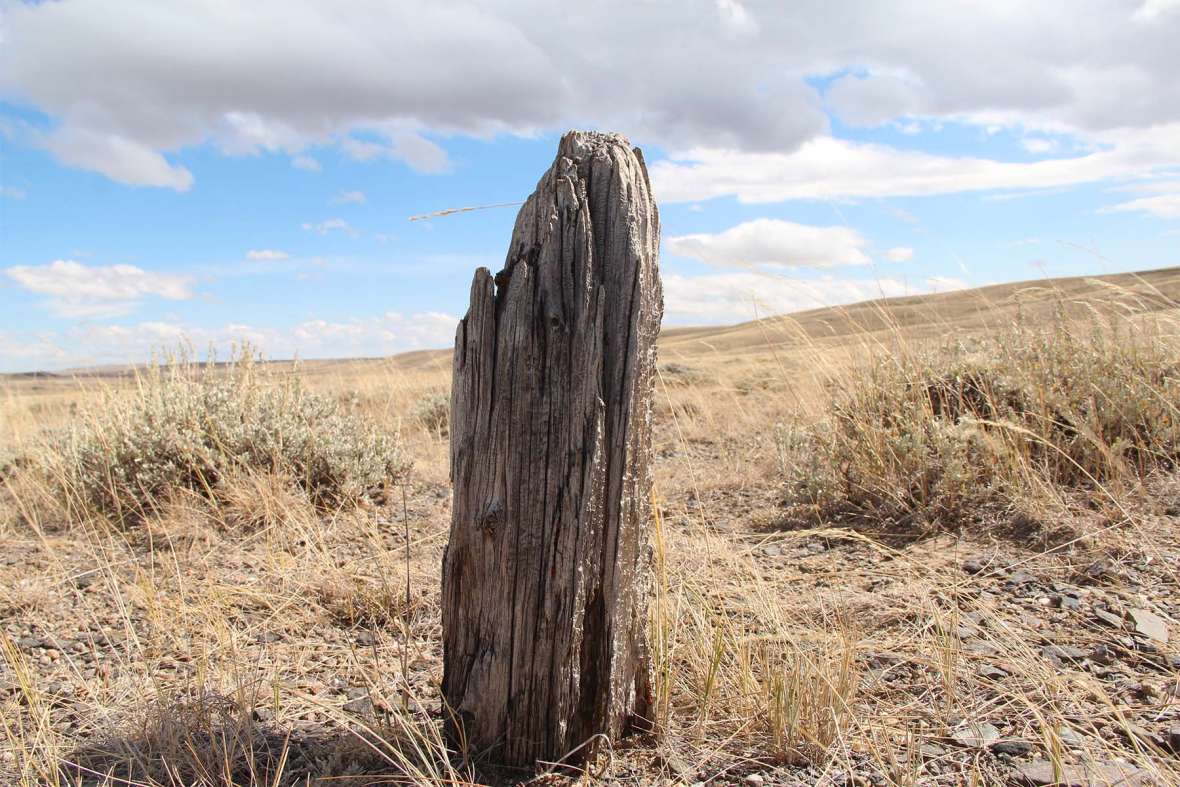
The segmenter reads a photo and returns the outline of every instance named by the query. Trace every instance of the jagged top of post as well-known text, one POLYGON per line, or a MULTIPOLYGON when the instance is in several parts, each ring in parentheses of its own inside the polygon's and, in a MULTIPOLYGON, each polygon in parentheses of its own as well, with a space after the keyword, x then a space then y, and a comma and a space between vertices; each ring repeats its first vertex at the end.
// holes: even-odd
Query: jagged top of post
POLYGON ((563 135, 559 144, 558 154, 574 160, 582 160, 604 150, 614 147, 621 147, 630 152, 634 149, 628 139, 620 133, 576 130, 570 130, 563 135))

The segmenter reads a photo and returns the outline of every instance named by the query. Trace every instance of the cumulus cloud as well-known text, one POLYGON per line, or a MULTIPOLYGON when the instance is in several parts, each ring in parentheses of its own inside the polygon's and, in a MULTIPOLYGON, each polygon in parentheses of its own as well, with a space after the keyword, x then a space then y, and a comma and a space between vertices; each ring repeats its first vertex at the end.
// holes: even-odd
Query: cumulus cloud
POLYGON ((291 158, 291 163, 294 168, 309 172, 320 172, 322 168, 318 160, 313 157, 306 155, 297 155, 291 158))
POLYGON ((146 0, 67 0, 51 3, 9 4, 0 59, 0 95, 35 106, 56 121, 45 145, 67 164, 96 170, 123 182, 187 189, 193 176, 164 155, 207 142, 235 155, 265 150, 288 153, 295 165, 313 167, 307 149, 339 143, 350 155, 399 159, 422 171, 444 171, 449 164, 438 140, 448 135, 532 134, 579 124, 622 129, 640 143, 675 152, 703 149, 785 154, 828 131, 822 101, 850 122, 869 125, 896 119, 954 119, 979 124, 1078 134, 1098 142, 1119 129, 1147 129, 1180 122, 1180 47, 1180 18, 1174 0, 1092 0, 1081 15, 1072 0, 970 4, 899 0, 865 3, 843 0, 801 0, 785 15, 775 0, 707 0, 678 4, 670 25, 668 4, 605 0, 560 13, 538 0, 506 0, 493 6, 431 0, 314 2, 310 0, 259 0, 227 9, 219 0, 190 0, 164 5, 146 0), (843 73, 821 97, 808 77, 843 73))
POLYGON ((1138 21, 1147 22, 1151 22, 1166 14, 1180 11, 1180 0, 1144 0, 1142 4, 1132 17, 1138 21))
POLYGON ((885 297, 893 297, 956 289, 967 286, 961 281, 948 278, 933 278, 916 285, 897 278, 855 279, 830 276, 808 279, 751 271, 692 276, 669 273, 663 275, 666 314, 670 322, 685 324, 726 324, 770 316, 885 297))
POLYGON ((685 153, 680 160, 659 161, 650 169, 656 192, 668 202, 695 202, 721 196, 735 196, 742 202, 759 203, 798 199, 848 199, 895 196, 919 196, 1003 189, 1043 189, 1109 180, 1147 176, 1168 162, 1180 162, 1180 122, 1172 126, 1119 136, 1119 143, 1084 155, 1022 163, 963 156, 947 156, 825 137, 813 139, 792 153, 748 153, 730 150, 701 149, 685 153))
POLYGON ((57 159, 66 165, 98 172, 113 180, 131 185, 165 187, 181 191, 189 190, 194 178, 187 168, 169 163, 165 157, 151 147, 140 142, 117 134, 70 126, 66 126, 40 140, 41 145, 55 155, 57 159))
POLYGON ((351 191, 340 192, 331 201, 336 204, 364 204, 368 201, 364 192, 357 190, 351 191))
POLYGON ((0 371, 22 371, 148 361, 154 351, 173 349, 184 343, 203 350, 211 348, 221 357, 228 357, 233 344, 247 341, 270 358, 331 358, 383 356, 416 349, 445 348, 453 342, 457 317, 437 312, 407 314, 388 312, 383 314, 341 321, 317 319, 283 327, 266 327, 243 323, 228 323, 214 328, 167 321, 147 321, 131 324, 105 324, 54 332, 28 333, 0 332, 0 371))
POLYGON ((1034 154, 1048 154, 1054 152, 1058 149, 1058 144, 1056 140, 1042 137, 1027 137, 1021 140, 1022 147, 1027 151, 1034 154))
POLYGON ((133 265, 87 266, 72 260, 57 260, 42 266, 15 266, 4 269, 5 275, 30 292, 47 297, 46 305, 56 315, 67 318, 104 318, 130 313, 144 298, 155 297, 171 300, 187 300, 193 296, 191 277, 147 271, 133 265))
POLYGON ((1180 189, 1177 192, 1139 198, 1100 209, 1100 213, 1137 212, 1149 214, 1160 218, 1173 219, 1180 218, 1180 189))
POLYGON ((717 9, 724 30, 730 35, 737 38, 745 38, 756 36, 759 31, 759 26, 757 21, 739 0, 716 0, 717 9))
POLYGON ((431 174, 443 173, 450 169, 450 162, 446 152, 442 147, 415 132, 402 129, 394 129, 386 132, 386 139, 380 142, 348 136, 341 140, 341 147, 345 154, 356 161, 369 161, 382 158, 403 161, 416 171, 431 174))
POLYGON ((900 75, 885 75, 874 77, 848 76, 838 79, 826 93, 827 104, 845 121, 857 126, 876 126, 891 120, 911 114, 917 107, 916 89, 913 83, 900 75))
POLYGON ((1141 213, 1167 219, 1180 218, 1180 180, 1175 177, 1140 181, 1111 189, 1111 191, 1124 192, 1140 195, 1135 198, 1099 209, 1099 213, 1141 213))
POLYGON ((870 260, 863 250, 866 242, 855 230, 838 226, 811 226, 775 219, 757 219, 734 226, 718 234, 695 234, 672 237, 665 240, 665 247, 670 253, 695 259, 715 265, 730 266, 757 266, 829 268, 841 266, 867 264, 870 260))
POLYGON ((279 250, 267 249, 253 250, 253 249, 246 252, 246 258, 251 261, 281 261, 289 258, 289 253, 279 250))
POLYGON ((892 262, 907 262, 912 260, 915 256, 913 248, 907 247, 895 247, 888 250, 885 254, 886 259, 892 262))
POLYGON ((306 231, 314 232, 320 235, 325 235, 331 232, 338 231, 353 237, 357 236, 357 231, 345 220, 341 218, 332 218, 319 222, 306 222, 301 224, 301 228, 306 231))

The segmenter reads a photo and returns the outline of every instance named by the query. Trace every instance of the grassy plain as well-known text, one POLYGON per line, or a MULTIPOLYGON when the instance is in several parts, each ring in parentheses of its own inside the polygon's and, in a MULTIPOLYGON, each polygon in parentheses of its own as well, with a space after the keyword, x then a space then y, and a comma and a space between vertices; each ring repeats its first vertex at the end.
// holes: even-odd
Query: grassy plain
MULTIPOLYGON (((1175 476, 1180 269, 1089 279, 1054 280, 824 309, 729 327, 665 330, 656 403, 653 641, 659 700, 658 734, 625 741, 580 772, 553 766, 534 783, 930 785, 1022 783, 1180 783, 1180 653, 1169 633, 1179 637, 1180 487, 1175 476)), ((448 351, 379 359, 267 364, 267 385, 293 376, 398 443, 413 467, 406 481, 343 508, 314 507, 281 472, 241 474, 214 495, 170 494, 134 527, 60 504, 61 491, 37 469, 46 430, 101 422, 104 402, 140 395, 141 372, 120 370, 0 378, 0 771, 6 783, 200 785, 464 783, 532 778, 481 769, 441 742, 439 570, 449 519, 448 438, 439 407, 450 387, 448 351)))

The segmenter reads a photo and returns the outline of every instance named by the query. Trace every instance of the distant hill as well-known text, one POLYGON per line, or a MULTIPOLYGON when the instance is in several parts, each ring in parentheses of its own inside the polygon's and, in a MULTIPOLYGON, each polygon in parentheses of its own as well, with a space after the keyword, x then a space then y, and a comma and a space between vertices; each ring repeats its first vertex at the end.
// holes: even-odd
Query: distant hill
MULTIPOLYGON (((1180 317, 1180 266, 1143 272, 1024 281, 958 291, 871 300, 848 305, 825 307, 727 326, 673 327, 663 329, 659 342, 665 358, 707 353, 760 353, 802 342, 838 342, 849 334, 899 330, 911 337, 943 335, 948 331, 972 332, 1008 325, 1019 319, 1033 324, 1055 313, 1076 317, 1098 310, 1116 310, 1128 314, 1177 312, 1180 317)), ((450 350, 408 352, 389 359, 401 369, 426 369, 449 364, 450 350)))
MULTIPOLYGON (((1180 314, 1180 266, 1133 273, 1032 280, 951 292, 878 299, 847 305, 820 308, 727 326, 669 327, 663 330, 659 343, 666 359, 705 353, 747 354, 768 352, 800 343, 837 342, 851 334, 869 334, 897 329, 912 338, 943 335, 950 331, 967 333, 1008 325, 1020 319, 1033 324, 1056 312, 1077 318, 1096 311, 1115 310, 1125 314, 1180 314)), ((316 374, 343 372, 374 363, 407 370, 429 370, 449 367, 451 349, 411 351, 387 358, 312 360, 300 362, 303 368, 316 374)), ((117 377, 134 373, 136 366, 73 369, 57 373, 36 372, 0 375, 0 380, 84 377, 117 377)), ((291 361, 273 361, 278 365, 287 365, 291 361)))

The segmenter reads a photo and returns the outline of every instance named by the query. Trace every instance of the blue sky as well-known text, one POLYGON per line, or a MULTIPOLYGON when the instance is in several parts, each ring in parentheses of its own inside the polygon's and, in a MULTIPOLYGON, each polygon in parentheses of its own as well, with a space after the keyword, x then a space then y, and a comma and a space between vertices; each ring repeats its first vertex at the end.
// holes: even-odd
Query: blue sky
POLYGON ((153 350, 187 340, 199 349, 248 338, 272 357, 372 356, 450 344, 475 267, 501 265, 516 209, 498 208, 411 222, 408 217, 442 209, 521 201, 553 158, 559 132, 574 126, 621 131, 644 148, 661 211, 667 324, 728 323, 820 305, 1041 277, 1117 272, 1180 264, 1180 53, 1180 4, 1167 0, 1023 4, 801 2, 785 15, 778 4, 719 0, 638 4, 623 30, 611 2, 556 16, 544 3, 491 3, 263 2, 229 10, 217 2, 64 1, 45 4, 0 3, 0 372, 143 361, 153 350))

